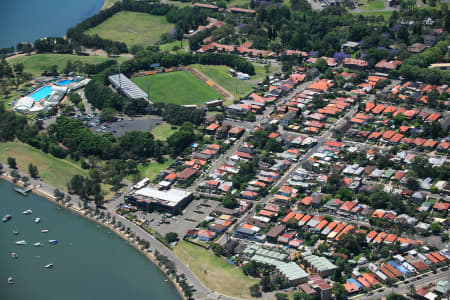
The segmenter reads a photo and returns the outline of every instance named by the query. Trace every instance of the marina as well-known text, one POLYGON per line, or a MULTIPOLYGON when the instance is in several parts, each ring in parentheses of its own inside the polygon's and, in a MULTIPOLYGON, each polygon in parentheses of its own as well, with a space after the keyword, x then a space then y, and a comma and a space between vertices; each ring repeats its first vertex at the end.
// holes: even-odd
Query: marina
POLYGON ((93 222, 64 209, 55 209, 55 204, 33 194, 25 198, 14 192, 12 185, 4 181, 0 181, 1 204, 0 211, 3 215, 11 214, 10 222, 0 223, 0 235, 2 239, 0 246, 0 262, 1 266, 0 271, 0 299, 16 300, 29 299, 41 300, 65 299, 70 300, 107 298, 112 300, 131 299, 145 299, 150 295, 156 299, 179 300, 181 299, 174 287, 160 270, 126 242, 108 230, 93 222), (45 227, 36 226, 29 216, 22 213, 29 208, 45 222, 45 227), (40 241, 43 245, 39 247, 32 245, 38 242, 43 233, 52 235, 40 241), (20 232, 20 238, 11 233, 15 228, 20 232), (26 241, 28 245, 16 245, 16 241, 26 241), (51 240, 58 240, 57 244, 46 244, 51 240), (42 293, 49 289, 53 293, 42 293), (103 286, 109 289, 98 288, 103 286), (12 257, 15 252, 17 257, 12 257))

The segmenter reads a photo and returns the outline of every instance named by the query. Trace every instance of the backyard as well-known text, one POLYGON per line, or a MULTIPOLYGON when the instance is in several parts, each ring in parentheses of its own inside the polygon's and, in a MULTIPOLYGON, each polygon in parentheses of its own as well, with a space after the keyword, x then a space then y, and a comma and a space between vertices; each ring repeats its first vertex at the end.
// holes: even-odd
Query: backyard
POLYGON ((215 255, 203 248, 184 241, 183 241, 175 248, 174 252, 180 260, 186 264, 194 273, 200 281, 212 290, 227 295, 241 298, 250 299, 249 288, 251 285, 258 283, 258 280, 249 278, 238 268, 226 262, 221 258, 215 255))
POLYGON ((171 72, 133 78, 132 81, 145 91, 148 91, 148 84, 150 84, 150 90, 149 97, 152 102, 174 103, 180 105, 196 105, 203 104, 207 101, 224 98, 220 94, 192 74, 186 71, 178 71, 174 72, 171 72))
POLYGON ((359 7, 363 10, 381 10, 385 8, 385 5, 383 0, 359 0, 359 2, 363 4, 363 5, 359 7))
POLYGON ((217 66, 215 65, 202 65, 197 64, 190 66, 198 70, 217 84, 222 87, 234 96, 236 89, 236 81, 237 83, 237 98, 243 97, 252 91, 252 87, 256 85, 257 81, 263 79, 265 75, 264 67, 259 66, 255 66, 256 75, 252 76, 250 80, 237 80, 229 75, 229 71, 230 67, 225 66, 221 65, 217 66))
POLYGON ((161 34, 169 32, 174 28, 174 25, 167 22, 164 16, 157 16, 144 13, 130 12, 119 12, 99 25, 86 31, 86 33, 92 35, 96 34, 103 38, 126 43, 130 47, 134 45, 144 45, 144 46, 153 44, 160 39, 161 34))

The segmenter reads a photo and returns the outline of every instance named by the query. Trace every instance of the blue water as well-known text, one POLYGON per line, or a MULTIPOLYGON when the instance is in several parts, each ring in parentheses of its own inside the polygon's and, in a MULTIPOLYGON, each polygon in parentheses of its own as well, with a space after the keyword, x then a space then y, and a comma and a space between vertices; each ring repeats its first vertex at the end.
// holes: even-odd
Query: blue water
POLYGON ((40 101, 42 99, 46 97, 51 94, 52 89, 51 91, 51 86, 43 86, 45 87, 41 88, 38 90, 29 95, 28 96, 32 98, 36 101, 40 101))
POLYGON ((0 48, 15 46, 21 42, 33 42, 37 39, 47 36, 62 36, 66 34, 67 29, 79 23, 83 20, 93 15, 100 10, 103 4, 103 0, 66 0, 62 1, 56 0, 0 0, 0 48))
POLYGON ((0 222, 0 300, 7 300, 151 300, 177 300, 181 299, 171 282, 165 282, 166 278, 164 274, 131 246, 110 231, 65 209, 57 208, 55 204, 33 194, 24 197, 14 191, 12 185, 0 179, 0 217, 8 213, 12 215, 12 219, 7 223, 0 222), (14 243, 20 240, 26 240, 28 244, 20 247, 14 243), (10 286, 6 280, 11 275, 16 283, 10 286), (55 266, 51 271, 43 267, 50 262, 55 266), (32 215, 23 215, 22 211, 32 208, 32 215), (58 239, 58 244, 52 245, 47 242, 51 239, 58 239), (19 259, 12 259, 10 254, 14 251, 18 254, 19 259), (32 244, 38 242, 44 243, 42 247, 34 247, 32 244), (41 221, 38 225, 33 220, 40 216, 41 221), (41 229, 49 229, 48 233, 40 233, 41 229), (13 235, 12 230, 17 230, 20 235, 13 235))
POLYGON ((64 86, 69 84, 73 82, 72 80, 66 79, 64 80, 62 80, 56 83, 60 84, 58 85, 64 86))

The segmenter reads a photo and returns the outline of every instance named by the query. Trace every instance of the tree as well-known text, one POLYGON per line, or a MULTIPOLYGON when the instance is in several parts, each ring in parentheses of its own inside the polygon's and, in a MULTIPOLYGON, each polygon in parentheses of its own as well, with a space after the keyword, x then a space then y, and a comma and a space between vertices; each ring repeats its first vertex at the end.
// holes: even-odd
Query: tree
POLYGON ((222 205, 226 208, 232 209, 237 207, 238 203, 235 197, 229 193, 228 192, 222 200, 222 205))
POLYGON ((15 185, 20 178, 20 176, 17 170, 13 169, 10 173, 11 176, 13 180, 13 182, 15 185))
POLYGON ((7 162, 10 168, 13 169, 17 169, 17 166, 16 159, 12 157, 8 157, 7 160, 7 162))
POLYGON ((38 169, 37 166, 34 165, 30 163, 28 167, 29 173, 31 177, 35 179, 39 177, 38 169))
POLYGON ((260 290, 260 286, 259 284, 255 284, 251 286, 250 285, 249 291, 250 289, 250 295, 253 297, 261 297, 262 295, 261 291, 260 290))
POLYGON ((326 60, 322 58, 321 58, 317 59, 317 60, 315 64, 315 67, 322 73, 324 73, 328 67, 328 64, 326 60))
POLYGON ((441 225, 438 223, 433 222, 430 227, 433 234, 438 234, 441 230, 441 225))
POLYGON ((289 298, 287 294, 283 293, 275 293, 275 299, 278 300, 288 300, 289 298))
POLYGON ((219 256, 224 256, 226 253, 225 248, 224 248, 218 243, 213 243, 211 246, 211 250, 213 251, 215 255, 221 257, 219 256))
POLYGON ((116 116, 117 112, 115 109, 107 107, 108 108, 104 108, 100 114, 100 119, 105 122, 112 122, 116 120, 116 116))
POLYGON ((443 242, 447 242, 449 239, 449 235, 446 233, 442 233, 441 236, 441 241, 443 242))
POLYGON ((406 187, 414 191, 418 190, 420 187, 420 185, 419 182, 416 180, 417 179, 411 176, 408 176, 406 183, 406 187))
POLYGON ((97 208, 99 208, 103 207, 104 203, 104 197, 102 193, 100 192, 96 192, 98 193, 95 193, 94 197, 94 201, 96 205, 97 208))
POLYGON ((172 243, 178 240, 178 234, 173 232, 170 232, 165 235, 165 239, 169 242, 167 243, 172 243))
POLYGON ((21 176, 23 177, 21 179, 24 184, 24 186, 27 186, 29 181, 29 177, 25 176, 21 176))
POLYGON ((332 290, 334 295, 334 299, 339 300, 343 300, 347 299, 347 292, 345 288, 341 283, 338 282, 334 282, 332 290))

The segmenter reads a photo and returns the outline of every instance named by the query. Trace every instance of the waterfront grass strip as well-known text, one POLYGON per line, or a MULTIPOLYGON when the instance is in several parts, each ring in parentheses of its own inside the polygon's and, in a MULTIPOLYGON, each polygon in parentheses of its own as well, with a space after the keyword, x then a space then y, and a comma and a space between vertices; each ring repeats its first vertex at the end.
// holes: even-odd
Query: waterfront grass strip
POLYGON ((18 168, 21 172, 28 174, 28 165, 31 163, 37 166, 39 174, 43 181, 55 187, 63 190, 67 190, 67 184, 74 175, 88 176, 88 171, 83 169, 77 164, 66 159, 59 159, 49 154, 45 153, 26 144, 18 142, 7 142, 5 143, 0 143, 0 161, 6 163, 8 157, 14 157, 16 160, 18 168))
POLYGON ((249 299, 251 297, 249 293, 249 287, 258 282, 258 280, 247 277, 239 268, 227 263, 221 258, 213 254, 207 250, 198 246, 183 241, 175 248, 174 252, 180 260, 188 266, 202 283, 210 289, 217 292, 230 296, 249 299))
POLYGON ((85 33, 91 35, 97 35, 102 38, 126 43, 128 47, 135 45, 149 46, 159 40, 162 34, 170 32, 174 28, 174 24, 167 23, 165 16, 156 16, 145 13, 133 12, 119 12, 114 15, 102 23, 86 31, 85 33))

